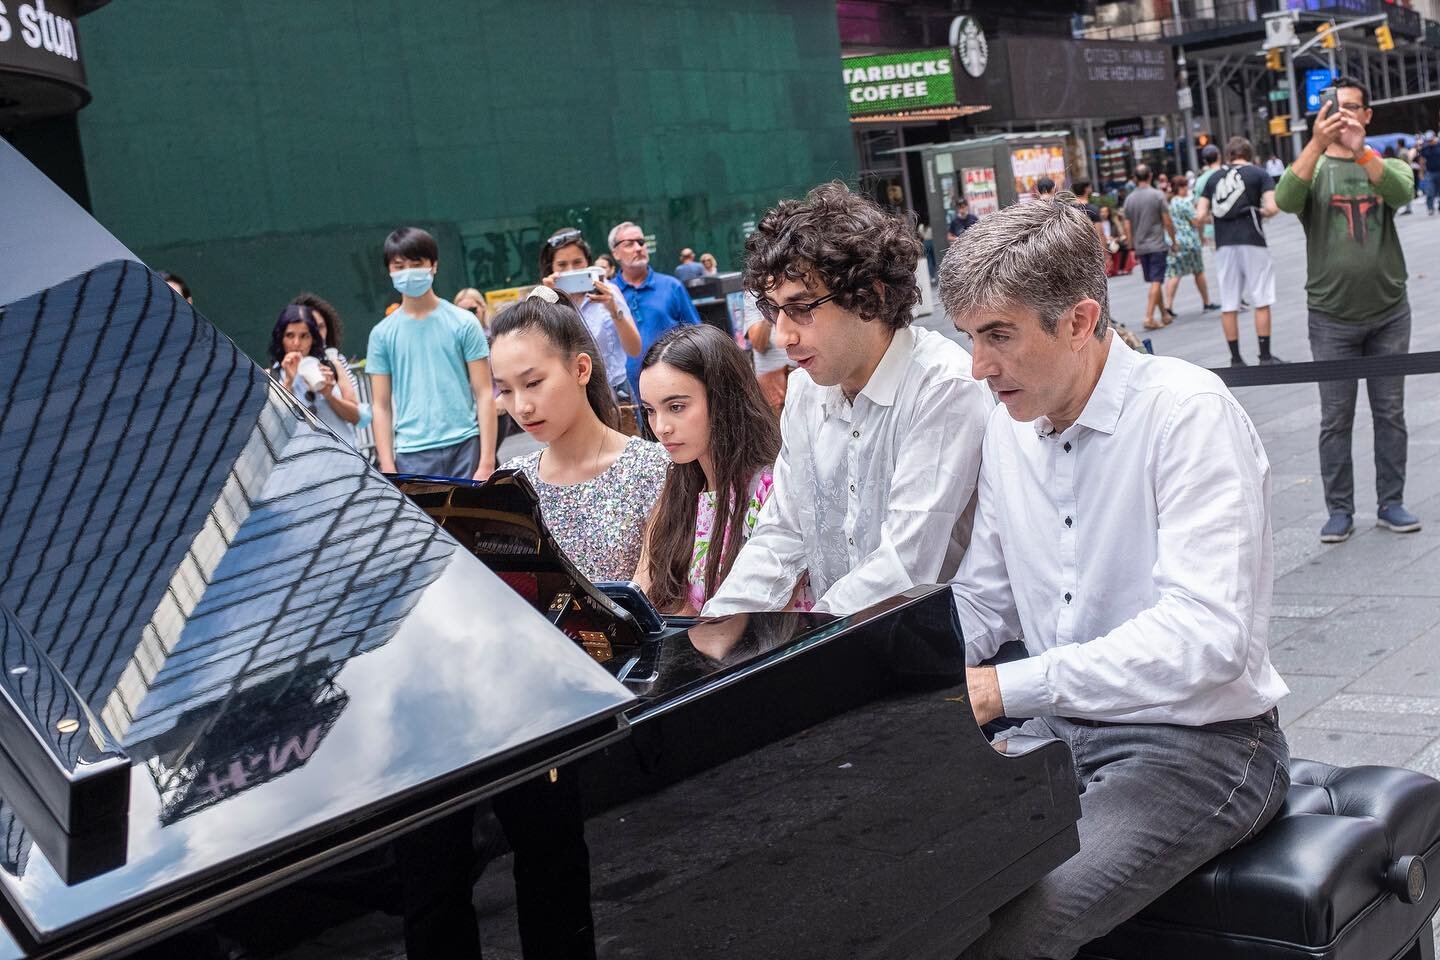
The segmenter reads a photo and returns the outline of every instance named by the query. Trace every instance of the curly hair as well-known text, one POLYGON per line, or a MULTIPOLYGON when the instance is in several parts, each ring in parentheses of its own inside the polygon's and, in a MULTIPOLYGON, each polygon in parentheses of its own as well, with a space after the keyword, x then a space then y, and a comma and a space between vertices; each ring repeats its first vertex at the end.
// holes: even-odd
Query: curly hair
POLYGON ((924 248, 913 220, 888 214, 869 198, 854 193, 840 180, 814 187, 803 200, 784 200, 766 214, 745 243, 745 287, 759 299, 787 280, 801 281, 807 288, 826 287, 838 305, 867 321, 878 320, 898 329, 911 323, 912 309, 921 299, 914 271, 924 248))

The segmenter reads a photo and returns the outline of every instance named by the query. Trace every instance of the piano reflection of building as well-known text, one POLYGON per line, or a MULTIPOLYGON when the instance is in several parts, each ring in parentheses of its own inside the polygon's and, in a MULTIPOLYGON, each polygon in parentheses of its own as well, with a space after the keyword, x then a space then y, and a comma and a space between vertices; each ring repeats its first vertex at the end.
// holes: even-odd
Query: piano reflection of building
MULTIPOLYGON (((173 820, 304 764, 348 702, 334 679, 347 659, 387 643, 427 588, 449 563, 455 545, 381 476, 354 466, 359 454, 313 421, 153 275, 134 264, 115 263, 0 313, 0 364, 24 364, 31 375, 0 388, 0 448, 9 467, 0 466, 0 538, 0 559, 0 601, 48 654, 134 762, 145 762, 162 794, 162 820, 173 820), (118 418, 134 427, 135 441, 96 445, 100 423, 118 418), (246 717, 271 717, 263 731, 250 729, 246 717), (290 718, 277 734, 274 710, 290 718)), ((7 804, 0 803, 6 867, 22 873, 29 847, 7 804)))

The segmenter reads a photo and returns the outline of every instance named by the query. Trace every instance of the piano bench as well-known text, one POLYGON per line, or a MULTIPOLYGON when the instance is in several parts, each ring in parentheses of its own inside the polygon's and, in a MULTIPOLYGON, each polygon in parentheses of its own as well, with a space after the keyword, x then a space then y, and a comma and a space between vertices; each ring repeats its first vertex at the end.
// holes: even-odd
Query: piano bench
POLYGON ((1291 763, 1292 783, 1281 811, 1257 838, 1207 863, 1132 919, 1082 950, 1080 960, 1261 960, 1435 960, 1430 919, 1440 905, 1440 781, 1409 770, 1372 766, 1341 768, 1298 758, 1291 763), (1432 885, 1424 881, 1427 866, 1434 875, 1432 885))

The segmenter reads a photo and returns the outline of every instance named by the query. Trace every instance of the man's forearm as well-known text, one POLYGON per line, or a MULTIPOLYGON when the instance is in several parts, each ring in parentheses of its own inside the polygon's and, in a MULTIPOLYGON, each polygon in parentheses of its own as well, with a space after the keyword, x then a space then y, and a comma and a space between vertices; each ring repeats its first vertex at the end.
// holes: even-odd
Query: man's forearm
POLYGON ((392 410, 388 407, 377 403, 372 408, 373 420, 372 429, 379 465, 382 472, 392 473, 396 471, 394 455, 392 410))
POLYGON ((493 469, 496 457, 496 412, 494 398, 490 393, 476 394, 477 422, 479 430, 480 452, 480 465, 487 465, 493 469))

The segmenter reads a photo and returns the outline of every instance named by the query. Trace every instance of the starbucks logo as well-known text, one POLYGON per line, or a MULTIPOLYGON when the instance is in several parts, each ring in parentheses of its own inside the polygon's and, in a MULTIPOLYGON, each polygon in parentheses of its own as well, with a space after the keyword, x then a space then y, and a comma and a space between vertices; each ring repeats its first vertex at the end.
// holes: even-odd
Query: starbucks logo
POLYGON ((968 15, 955 18, 951 26, 951 44, 955 49, 959 60, 966 73, 975 78, 981 78, 988 64, 988 43, 984 33, 976 20, 968 15))

